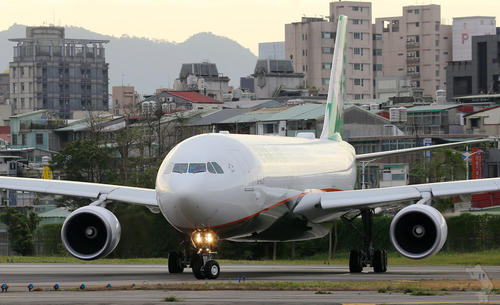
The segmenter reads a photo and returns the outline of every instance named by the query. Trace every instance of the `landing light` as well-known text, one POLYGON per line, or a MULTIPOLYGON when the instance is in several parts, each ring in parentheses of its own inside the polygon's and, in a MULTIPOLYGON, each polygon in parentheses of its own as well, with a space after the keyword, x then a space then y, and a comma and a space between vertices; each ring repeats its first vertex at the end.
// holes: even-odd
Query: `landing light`
POLYGON ((197 230, 192 234, 192 238, 191 238, 194 245, 198 248, 210 248, 210 244, 211 246, 217 239, 217 238, 214 232, 209 230, 197 230))

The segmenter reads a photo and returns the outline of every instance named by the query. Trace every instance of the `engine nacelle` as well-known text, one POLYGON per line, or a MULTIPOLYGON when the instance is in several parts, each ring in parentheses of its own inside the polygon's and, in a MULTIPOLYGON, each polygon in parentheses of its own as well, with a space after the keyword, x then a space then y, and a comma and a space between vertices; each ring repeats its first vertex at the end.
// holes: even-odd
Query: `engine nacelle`
POLYGON ((86 206, 76 210, 68 216, 63 225, 61 233, 62 241, 64 245, 70 254, 79 259, 86 260, 94 260, 102 258, 106 256, 114 250, 120 239, 121 231, 121 227, 118 220, 113 213, 103 207, 93 206, 86 206))
POLYGON ((446 221, 439 211, 432 207, 427 205, 415 204, 402 209, 394 218, 391 223, 390 230, 390 238, 392 243, 398 252, 404 256, 411 259, 423 259, 431 256, 437 253, 442 247, 446 240, 448 231, 446 221))

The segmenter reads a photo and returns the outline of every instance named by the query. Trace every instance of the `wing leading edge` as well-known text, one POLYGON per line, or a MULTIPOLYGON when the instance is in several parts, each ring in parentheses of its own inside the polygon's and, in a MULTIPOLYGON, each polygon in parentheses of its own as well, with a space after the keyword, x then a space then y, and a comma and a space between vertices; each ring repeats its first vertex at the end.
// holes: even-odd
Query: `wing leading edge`
POLYGON ((414 200, 420 200, 423 204, 434 197, 438 197, 487 192, 500 191, 500 178, 493 178, 489 179, 484 179, 460 181, 424 184, 385 188, 345 191, 322 193, 306 193, 294 209, 294 213, 302 214, 311 221, 317 223, 327 221, 338 217, 350 211, 363 208, 373 208, 390 204, 414 200))
POLYGON ((24 178, 4 177, 0 177, 0 188, 3 189, 17 190, 31 192, 56 195, 63 195, 96 199, 111 200, 146 206, 151 209, 158 208, 155 190, 114 185, 56 180, 51 180, 24 178))

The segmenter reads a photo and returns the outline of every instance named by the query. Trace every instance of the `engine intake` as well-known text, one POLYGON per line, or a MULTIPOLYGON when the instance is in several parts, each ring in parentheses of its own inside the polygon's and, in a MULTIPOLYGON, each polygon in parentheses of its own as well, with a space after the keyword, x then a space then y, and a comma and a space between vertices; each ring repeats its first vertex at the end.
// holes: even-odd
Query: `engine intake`
POLYGON ((113 213, 103 207, 93 206, 86 206, 76 210, 68 216, 63 225, 61 233, 62 241, 69 253, 79 259, 86 260, 94 260, 102 258, 106 256, 114 250, 120 240, 121 228, 118 220, 113 213))
POLYGON ((423 259, 431 256, 435 254, 441 249, 445 242, 447 237, 447 225, 445 219, 438 210, 430 206, 425 205, 415 204, 402 209, 394 218, 391 223, 390 230, 390 238, 392 243, 398 252, 404 256, 411 259, 423 259))

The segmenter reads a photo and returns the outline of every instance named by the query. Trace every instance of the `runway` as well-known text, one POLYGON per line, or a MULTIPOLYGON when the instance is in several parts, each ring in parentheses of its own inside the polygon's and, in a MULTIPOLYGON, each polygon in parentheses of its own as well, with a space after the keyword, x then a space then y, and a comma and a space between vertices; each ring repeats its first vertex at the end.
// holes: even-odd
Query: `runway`
MULTIPOLYGON (((130 285, 143 286, 154 286, 171 283, 204 283, 209 280, 198 281, 194 278, 189 268, 183 274, 169 274, 166 265, 126 265, 104 264, 31 264, 1 263, 0 268, 0 285, 6 283, 9 287, 8 292, 0 294, 0 303, 21 304, 25 303, 36 304, 48 304, 63 303, 84 304, 91 303, 110 304, 127 302, 152 304, 160 301, 168 296, 175 295, 184 300, 185 304, 194 303, 236 303, 241 302, 246 304, 275 303, 319 303, 324 302, 333 303, 386 303, 403 304, 408 302, 427 303, 437 298, 440 303, 456 304, 462 302, 472 303, 479 302, 477 292, 451 292, 443 295, 430 297, 426 296, 411 296, 400 293, 384 294, 376 292, 366 292, 350 291, 321 295, 311 291, 172 291, 154 290, 114 291, 53 291, 52 287, 56 284, 60 285, 60 290, 73 289, 83 284, 87 287, 104 286, 110 283, 113 287, 130 285), (29 284, 44 291, 27 292, 29 284)), ((229 265, 221 264, 221 277, 209 283, 235 283, 244 277, 246 281, 327 281, 344 282, 375 281, 409 281, 425 279, 432 280, 468 280, 472 278, 464 266, 390 266, 387 273, 373 273, 372 268, 367 268, 362 274, 349 274, 347 266, 333 265, 229 265)), ((483 266, 490 278, 500 278, 500 267, 483 266)), ((500 296, 490 296, 490 302, 500 302, 500 296)))

